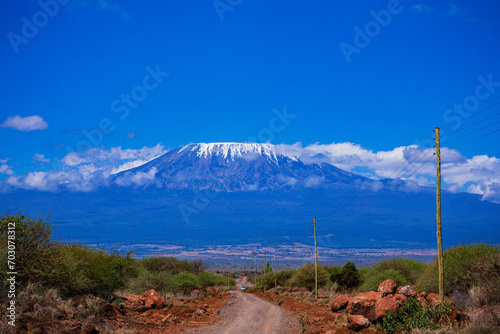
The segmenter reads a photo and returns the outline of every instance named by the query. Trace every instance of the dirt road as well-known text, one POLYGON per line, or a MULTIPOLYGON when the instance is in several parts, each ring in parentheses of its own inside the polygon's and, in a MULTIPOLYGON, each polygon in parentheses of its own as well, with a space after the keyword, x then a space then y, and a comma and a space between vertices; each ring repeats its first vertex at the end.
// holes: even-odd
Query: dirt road
MULTIPOLYGON (((218 322, 205 328, 201 328, 190 331, 193 334, 240 334, 249 333, 253 334, 260 333, 274 333, 279 334, 298 333, 300 327, 297 319, 282 308, 276 305, 261 299, 251 294, 235 291, 229 303, 220 314, 222 319, 218 322)), ((238 290, 243 285, 249 285, 245 276, 237 281, 238 290)))

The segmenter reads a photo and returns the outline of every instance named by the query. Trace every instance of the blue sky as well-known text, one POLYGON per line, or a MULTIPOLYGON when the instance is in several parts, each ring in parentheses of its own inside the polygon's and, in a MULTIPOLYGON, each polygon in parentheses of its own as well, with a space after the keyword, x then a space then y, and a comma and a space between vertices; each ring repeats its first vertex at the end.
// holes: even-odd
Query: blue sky
MULTIPOLYGON (((144 160, 161 151, 194 142, 269 140, 274 144, 300 144, 304 147, 314 144, 349 143, 374 152, 390 152, 399 147, 420 143, 437 126, 443 127, 470 114, 500 102, 500 40, 499 5, 490 1, 445 1, 438 4, 428 1, 251 1, 243 0, 177 1, 150 1, 146 3, 114 0, 43 0, 5 3, 0 22, 2 40, 0 47, 2 79, 0 85, 4 98, 0 100, 0 156, 0 179, 54 169, 54 163, 67 168, 64 158, 72 151, 83 151, 85 140, 95 149, 108 152, 118 147, 127 150, 150 148, 145 156, 130 154, 144 160), (283 124, 272 120, 285 113, 290 115, 283 124), (453 106, 470 103, 461 115, 453 106)), ((459 148, 464 157, 485 156, 489 159, 500 156, 500 132, 459 148)), ((485 118, 499 112, 497 107, 484 113, 485 118)), ((489 174, 496 180, 499 176, 496 167, 489 174)), ((464 122, 449 128, 455 130, 468 124, 464 122)))

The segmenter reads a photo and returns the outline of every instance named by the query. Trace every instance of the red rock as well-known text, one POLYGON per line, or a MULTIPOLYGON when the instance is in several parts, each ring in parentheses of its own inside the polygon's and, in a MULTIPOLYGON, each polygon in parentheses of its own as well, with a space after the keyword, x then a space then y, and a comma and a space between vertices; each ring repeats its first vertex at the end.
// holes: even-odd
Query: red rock
POLYGON ((382 293, 378 292, 370 291, 368 292, 361 293, 354 297, 353 296, 352 304, 351 308, 349 312, 352 315, 361 315, 365 317, 371 321, 376 321, 375 308, 375 303, 382 297, 382 293))
POLYGON ((410 296, 410 291, 411 291, 414 289, 409 285, 405 286, 403 286, 398 289, 397 292, 398 293, 406 296, 410 296))
POLYGON ((381 319, 382 318, 387 314, 386 310, 390 311, 391 312, 396 312, 399 308, 401 305, 398 300, 393 297, 385 296, 387 297, 380 298, 375 304, 375 315, 377 320, 381 319))
POLYGON ((205 290, 207 292, 213 292, 217 294, 218 292, 219 294, 219 290, 215 289, 217 288, 212 287, 208 286, 210 287, 206 287, 205 290))
POLYGON ((349 313, 352 307, 352 304, 353 298, 351 298, 348 303, 347 307, 346 308, 346 312, 349 313))
POLYGON ((364 328, 366 328, 370 325, 370 321, 368 319, 361 315, 353 315, 349 314, 348 316, 347 314, 347 323, 348 321, 347 327, 352 330, 358 331, 364 328))
MULTIPOLYGON (((434 306, 440 305, 439 294, 433 293, 431 293, 427 295, 426 300, 432 304, 434 306)), ((444 300, 450 302, 453 306, 453 303, 451 299, 449 297, 445 296, 444 295, 444 300)))
POLYGON ((414 298, 417 298, 419 295, 418 291, 414 290, 410 290, 409 293, 410 296, 414 298))
POLYGON ((427 294, 425 291, 420 293, 420 297, 426 298, 427 294))
POLYGON ((384 294, 393 294, 396 290, 397 283, 393 280, 391 279, 387 279, 380 284, 377 291, 384 294))
POLYGON ((420 296, 416 299, 422 304, 420 305, 425 306, 427 303, 427 301, 424 297, 420 296))
POLYGON ((150 308, 160 309, 166 306, 165 300, 153 289, 145 292, 141 297, 144 303, 144 306, 149 309, 150 308))
POLYGON ((404 306, 407 302, 407 297, 405 295, 399 294, 395 294, 394 297, 400 304, 402 306, 404 306))
POLYGON ((331 305, 331 308, 332 312, 337 312, 347 307, 348 303, 353 298, 347 295, 341 295, 343 296, 339 296, 334 299, 331 305))
POLYGON ((141 305, 143 304, 143 300, 142 300, 140 295, 128 295, 125 297, 127 305, 128 304, 136 304, 141 305))

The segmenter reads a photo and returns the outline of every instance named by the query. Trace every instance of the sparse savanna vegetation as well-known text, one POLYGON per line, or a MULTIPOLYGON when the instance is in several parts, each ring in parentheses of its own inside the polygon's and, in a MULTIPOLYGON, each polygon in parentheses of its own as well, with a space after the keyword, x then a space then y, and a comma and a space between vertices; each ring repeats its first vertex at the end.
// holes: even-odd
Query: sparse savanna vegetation
MULTIPOLYGON (((3 259, 7 259, 9 234, 8 225, 15 226, 15 266, 19 269, 16 278, 16 301, 18 305, 17 316, 25 315, 35 322, 60 320, 64 309, 73 314, 69 301, 72 297, 84 295, 94 296, 111 302, 128 293, 141 294, 148 290, 154 289, 161 293, 188 293, 193 290, 213 286, 227 286, 227 278, 206 271, 206 267, 202 261, 192 261, 182 260, 172 257, 153 257, 140 260, 134 259, 131 254, 120 254, 92 248, 79 244, 59 242, 53 239, 52 233, 55 226, 50 220, 50 216, 33 218, 19 213, 2 215, 0 222, 0 253, 3 259)), ((9 287, 7 269, 4 264, 0 272, 1 288, 0 306, 2 311, 2 322, 6 323, 7 298, 9 287)), ((90 299, 86 309, 91 311, 96 304, 90 299)), ((1 326, 0 333, 11 330, 8 325, 1 326)), ((231 287, 235 286, 235 279, 229 281, 231 287)))
MULTIPOLYGON (((118 308, 122 297, 128 294, 141 294, 153 288, 164 296, 179 294, 184 299, 191 292, 208 295, 213 292, 204 289, 216 286, 225 290, 228 284, 227 273, 217 274, 209 271, 202 261, 189 261, 171 257, 155 257, 135 259, 132 253, 122 254, 90 248, 84 245, 58 242, 52 236, 54 226, 49 217, 31 217, 18 213, 1 216, 1 225, 0 253, 5 260, 8 254, 8 224, 16 223, 16 266, 21 269, 16 278, 18 316, 23 315, 32 322, 51 321, 62 321, 66 314, 78 314, 84 317, 96 316, 101 311, 103 299, 118 308), (71 304, 71 297, 86 295, 84 310, 71 304)), ((452 333, 456 332, 486 334, 500 332, 500 247, 482 243, 470 245, 458 245, 445 251, 445 294, 451 298, 456 308, 468 315, 468 322, 464 322, 461 328, 438 324, 449 315, 450 310, 446 303, 438 309, 423 305, 414 299, 397 311, 387 314, 376 328, 392 333, 452 333)), ((296 269, 286 269, 275 273, 269 265, 261 276, 249 277, 250 282, 257 281, 257 289, 270 290, 275 297, 277 305, 286 306, 288 296, 296 296, 302 300, 328 306, 334 298, 344 294, 354 295, 364 291, 374 291, 385 279, 392 279, 400 286, 411 285, 419 291, 438 293, 438 277, 436 260, 430 264, 407 258, 383 259, 374 265, 366 267, 357 267, 354 262, 347 261, 344 265, 318 266, 319 299, 314 301, 312 292, 315 286, 315 268, 313 263, 307 263, 296 269)), ((6 266, 0 270, 2 321, 5 325, 8 288, 6 266)), ((1 325, 0 333, 9 333, 9 326, 1 325)), ((235 287, 234 273, 229 280, 230 287, 235 287)), ((103 327, 101 332, 116 333, 103 327)))

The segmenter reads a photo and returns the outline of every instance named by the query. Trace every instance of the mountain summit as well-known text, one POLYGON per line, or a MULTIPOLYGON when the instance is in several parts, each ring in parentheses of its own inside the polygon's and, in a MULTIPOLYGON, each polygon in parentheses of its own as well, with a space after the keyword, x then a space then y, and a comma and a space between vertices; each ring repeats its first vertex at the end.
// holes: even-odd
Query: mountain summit
POLYGON ((200 190, 207 189, 232 192, 243 191, 283 189, 297 187, 309 188, 313 187, 338 185, 351 186, 355 184, 377 182, 358 175, 344 171, 330 164, 306 164, 296 157, 281 154, 275 145, 254 143, 197 143, 175 149, 143 165, 120 173, 115 176, 116 184, 125 186, 134 184, 134 179, 147 179, 158 187, 170 189, 187 189, 200 190))

